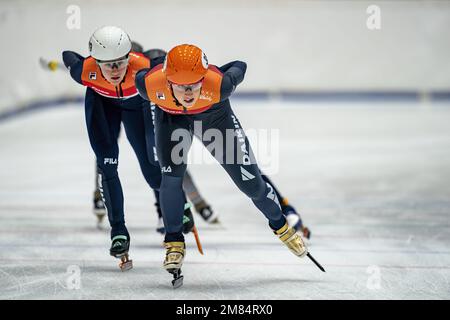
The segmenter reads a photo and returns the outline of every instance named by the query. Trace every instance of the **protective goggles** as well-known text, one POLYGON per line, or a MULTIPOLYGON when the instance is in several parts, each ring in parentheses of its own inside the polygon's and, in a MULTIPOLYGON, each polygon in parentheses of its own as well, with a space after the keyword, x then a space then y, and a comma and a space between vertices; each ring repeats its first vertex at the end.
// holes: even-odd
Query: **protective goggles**
POLYGON ((203 79, 198 82, 192 84, 184 85, 180 85, 169 81, 174 91, 183 92, 185 92, 189 90, 193 91, 197 90, 201 88, 203 83, 203 79))
POLYGON ((125 57, 117 60, 109 61, 101 61, 97 60, 97 64, 101 67, 107 70, 113 70, 114 68, 119 69, 121 69, 127 66, 128 65, 129 57, 127 56, 125 57))

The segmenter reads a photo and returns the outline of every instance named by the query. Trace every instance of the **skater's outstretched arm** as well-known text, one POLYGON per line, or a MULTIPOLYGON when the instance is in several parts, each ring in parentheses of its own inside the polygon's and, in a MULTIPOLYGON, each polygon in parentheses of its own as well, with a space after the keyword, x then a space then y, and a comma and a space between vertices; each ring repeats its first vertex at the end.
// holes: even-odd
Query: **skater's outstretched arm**
POLYGON ((82 77, 83 65, 85 58, 78 54, 72 51, 64 51, 62 54, 63 61, 66 68, 70 70, 71 77, 77 82, 81 84, 82 84, 82 77))

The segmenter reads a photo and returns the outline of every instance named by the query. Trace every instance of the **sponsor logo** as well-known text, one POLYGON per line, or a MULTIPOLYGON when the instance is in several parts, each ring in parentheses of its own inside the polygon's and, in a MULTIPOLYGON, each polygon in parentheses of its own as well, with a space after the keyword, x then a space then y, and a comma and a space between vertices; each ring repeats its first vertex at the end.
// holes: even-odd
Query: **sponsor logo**
POLYGON ((165 100, 165 96, 164 93, 160 92, 156 92, 157 99, 161 100, 165 100))
POLYGON ((97 78, 97 73, 95 72, 90 72, 89 75, 89 79, 92 80, 96 80, 97 78))
POLYGON ((118 162, 117 158, 104 158, 104 164, 109 164, 114 165, 118 163, 118 162))
POLYGON ((241 177, 243 181, 246 181, 251 180, 255 178, 255 176, 253 175, 241 166, 240 165, 241 173, 241 177))
POLYGON ((167 167, 162 167, 162 172, 165 173, 171 173, 172 171, 171 167, 169 166, 167 167))
POLYGON ((240 144, 240 153, 242 156, 242 161, 241 159, 243 165, 250 165, 251 163, 250 157, 245 140, 245 135, 242 129, 239 124, 238 120, 237 119, 234 115, 231 115, 235 128, 235 132, 237 139, 240 144))

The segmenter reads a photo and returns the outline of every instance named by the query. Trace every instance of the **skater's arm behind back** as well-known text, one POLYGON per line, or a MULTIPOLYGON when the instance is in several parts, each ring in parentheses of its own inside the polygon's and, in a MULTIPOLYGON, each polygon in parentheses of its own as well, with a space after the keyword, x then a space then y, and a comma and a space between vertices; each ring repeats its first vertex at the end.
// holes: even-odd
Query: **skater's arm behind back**
POLYGON ((231 94, 233 93, 236 88, 243 80, 246 72, 247 66, 245 62, 239 61, 235 61, 228 63, 218 69, 223 73, 223 77, 221 87, 221 101, 228 99, 231 94))

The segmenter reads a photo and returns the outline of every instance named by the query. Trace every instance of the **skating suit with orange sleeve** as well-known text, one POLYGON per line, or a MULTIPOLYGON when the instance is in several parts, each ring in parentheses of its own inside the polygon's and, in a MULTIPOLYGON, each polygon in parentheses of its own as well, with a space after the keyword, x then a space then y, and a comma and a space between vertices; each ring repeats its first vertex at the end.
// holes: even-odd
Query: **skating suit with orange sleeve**
POLYGON ((203 81, 200 97, 194 105, 187 108, 183 107, 175 98, 163 72, 163 64, 157 65, 151 69, 140 70, 136 76, 136 86, 142 97, 152 102, 167 113, 174 114, 197 114, 207 110, 223 101, 227 100, 239 83, 243 80, 246 69, 246 63, 239 61, 233 61, 219 68, 213 65, 209 65, 208 69, 203 81))

